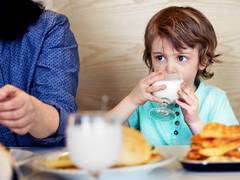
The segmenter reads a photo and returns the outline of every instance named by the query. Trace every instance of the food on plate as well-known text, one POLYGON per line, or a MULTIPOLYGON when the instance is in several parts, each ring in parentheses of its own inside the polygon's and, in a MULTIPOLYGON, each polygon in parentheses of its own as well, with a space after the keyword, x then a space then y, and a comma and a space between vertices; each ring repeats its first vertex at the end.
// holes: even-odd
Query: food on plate
MULTIPOLYGON (((139 165, 143 164, 152 163, 162 160, 164 158, 160 153, 159 149, 156 148, 149 145, 143 135, 138 131, 134 129, 127 127, 123 127, 123 144, 120 156, 118 162, 112 167, 121 167, 139 165)), ((59 155, 57 158, 53 159, 49 159, 42 161, 43 165, 49 168, 58 169, 75 169, 77 168, 71 160, 69 155, 67 151, 64 153, 59 155)))
POLYGON ((154 147, 150 146, 142 134, 138 131, 134 129, 126 127, 124 127, 123 130, 123 144, 121 154, 119 159, 116 165, 114 166, 129 166, 143 164, 160 160, 164 159, 163 158, 162 154, 161 156, 159 150, 154 147))
POLYGON ((201 133, 192 137, 192 141, 189 152, 187 154, 185 158, 187 160, 201 160, 213 162, 222 161, 240 161, 240 125, 233 125, 229 126, 222 124, 214 122, 209 122, 211 123, 206 124, 201 133))
POLYGON ((77 169, 77 168, 73 163, 69 156, 69 153, 67 152, 65 152, 63 153, 56 157, 58 158, 49 159, 45 160, 42 162, 44 166, 49 167, 47 168, 60 169, 77 169))

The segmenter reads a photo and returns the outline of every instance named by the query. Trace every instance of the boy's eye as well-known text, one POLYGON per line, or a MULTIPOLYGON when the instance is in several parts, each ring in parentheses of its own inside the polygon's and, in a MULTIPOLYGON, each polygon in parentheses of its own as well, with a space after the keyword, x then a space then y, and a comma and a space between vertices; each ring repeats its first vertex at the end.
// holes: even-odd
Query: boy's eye
POLYGON ((159 61, 164 61, 165 59, 163 55, 159 55, 155 57, 157 58, 156 59, 159 61))
POLYGON ((183 62, 187 61, 189 59, 185 56, 178 56, 178 61, 183 62))

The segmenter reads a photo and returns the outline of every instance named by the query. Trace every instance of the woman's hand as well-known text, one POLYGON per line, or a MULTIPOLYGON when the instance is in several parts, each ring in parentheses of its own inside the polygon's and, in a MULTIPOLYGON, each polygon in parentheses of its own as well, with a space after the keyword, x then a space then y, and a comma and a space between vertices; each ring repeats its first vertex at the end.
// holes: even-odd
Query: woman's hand
POLYGON ((37 138, 43 138, 47 137, 52 134, 55 133, 59 125, 59 115, 56 109, 49 105, 42 102, 36 98, 28 94, 16 87, 11 85, 6 85, 0 89, 0 124, 7 127, 12 131, 20 135, 25 135, 23 134, 29 133, 33 136, 37 138))
POLYGON ((12 131, 18 134, 22 135, 28 133, 32 126, 36 117, 35 108, 30 95, 29 95, 23 91, 11 85, 6 85, 0 89, 0 124, 1 124, 7 127, 12 131))
POLYGON ((141 80, 140 81, 136 87, 132 90, 128 96, 131 101, 134 105, 138 106, 146 102, 147 101, 151 101, 160 102, 161 104, 162 100, 161 99, 156 97, 152 95, 152 93, 158 91, 163 90, 167 87, 165 85, 155 86, 153 86, 153 83, 157 81, 162 80, 164 77, 163 73, 159 72, 153 72, 141 80))
POLYGON ((178 92, 179 98, 176 102, 181 108, 183 113, 185 122, 186 122, 194 134, 195 134, 199 133, 202 129, 204 125, 204 122, 200 120, 198 113, 198 105, 199 103, 198 98, 194 93, 194 91, 191 91, 190 87, 185 86, 187 85, 182 84, 181 88, 178 92))

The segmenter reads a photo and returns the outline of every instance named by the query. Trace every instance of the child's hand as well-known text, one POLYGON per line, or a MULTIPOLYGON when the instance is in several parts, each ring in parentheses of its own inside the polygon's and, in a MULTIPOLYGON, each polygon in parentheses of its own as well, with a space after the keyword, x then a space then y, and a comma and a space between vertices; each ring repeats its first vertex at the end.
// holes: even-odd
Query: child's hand
POLYGON ((153 83, 157 81, 162 80, 164 77, 163 73, 159 72, 152 72, 146 77, 141 80, 140 81, 136 87, 132 90, 128 96, 129 96, 129 98, 134 105, 138 106, 146 102, 147 101, 151 101, 160 102, 161 104, 162 100, 161 99, 156 97, 152 95, 152 93, 158 91, 163 90, 167 87, 164 85, 156 86, 152 86, 153 83))
POLYGON ((181 108, 183 113, 185 122, 186 122, 194 134, 199 133, 202 129, 204 124, 203 121, 200 120, 198 113, 198 106, 199 102, 197 97, 190 89, 190 87, 188 87, 183 84, 182 84, 181 88, 178 92, 179 98, 176 102, 181 108))

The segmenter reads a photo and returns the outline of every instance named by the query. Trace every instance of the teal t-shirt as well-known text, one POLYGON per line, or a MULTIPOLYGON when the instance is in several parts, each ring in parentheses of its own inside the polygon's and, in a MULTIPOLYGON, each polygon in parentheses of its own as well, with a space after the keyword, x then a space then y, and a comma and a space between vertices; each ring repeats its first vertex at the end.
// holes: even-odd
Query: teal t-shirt
MULTIPOLYGON (((190 129, 186 123, 185 123, 181 109, 177 104, 170 105, 170 109, 174 111, 176 116, 174 120, 169 121, 165 121, 160 119, 155 119, 151 118, 149 113, 152 108, 160 107, 158 103, 148 101, 144 104, 138 107, 131 115, 128 120, 130 127, 140 130, 151 145, 157 146, 162 145, 169 145, 190 144, 191 140, 192 133, 190 129)), ((239 123, 234 114, 225 92, 218 88, 213 86, 206 85, 202 80, 195 93, 199 100, 199 115, 201 119, 205 122, 216 122, 223 123, 229 125, 239 124, 239 123)))

